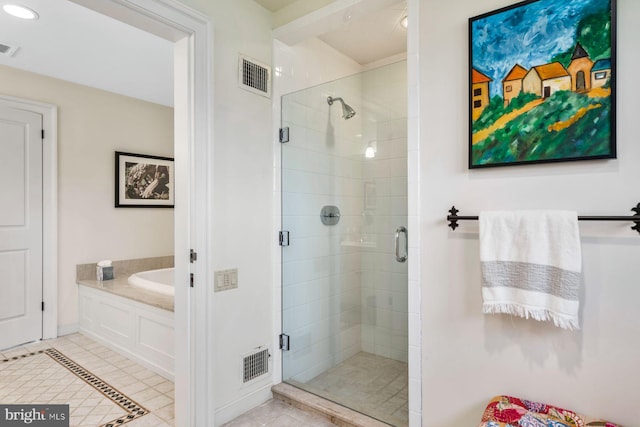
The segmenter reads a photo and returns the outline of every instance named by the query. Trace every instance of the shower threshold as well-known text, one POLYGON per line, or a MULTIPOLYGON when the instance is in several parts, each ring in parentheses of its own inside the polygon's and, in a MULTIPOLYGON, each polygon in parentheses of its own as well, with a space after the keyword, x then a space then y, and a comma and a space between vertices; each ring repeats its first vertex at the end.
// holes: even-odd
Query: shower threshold
POLYGON ((272 391, 274 398, 302 410, 323 416, 332 423, 340 427, 389 427, 390 425, 340 405, 316 395, 285 383, 281 383, 272 387, 272 391))

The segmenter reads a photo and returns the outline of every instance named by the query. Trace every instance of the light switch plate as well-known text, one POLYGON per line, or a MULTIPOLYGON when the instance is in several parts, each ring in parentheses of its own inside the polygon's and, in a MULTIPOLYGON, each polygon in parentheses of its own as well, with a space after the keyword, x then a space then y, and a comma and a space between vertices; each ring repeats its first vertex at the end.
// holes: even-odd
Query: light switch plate
POLYGON ((221 270, 214 273, 215 278, 214 285, 214 292, 218 292, 238 288, 238 269, 230 269, 228 270, 221 270))

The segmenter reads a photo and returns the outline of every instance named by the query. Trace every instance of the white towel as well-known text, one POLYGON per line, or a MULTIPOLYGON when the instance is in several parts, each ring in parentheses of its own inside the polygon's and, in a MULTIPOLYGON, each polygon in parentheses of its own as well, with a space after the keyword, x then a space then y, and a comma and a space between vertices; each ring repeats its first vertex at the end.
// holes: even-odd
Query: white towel
POLYGON ((581 279, 581 257, 579 233, 576 212, 564 211, 496 211, 479 213, 480 255, 482 277, 483 313, 505 313, 527 318, 531 317, 540 321, 553 321, 556 326, 571 330, 579 329, 578 311, 579 307, 579 291, 581 279))

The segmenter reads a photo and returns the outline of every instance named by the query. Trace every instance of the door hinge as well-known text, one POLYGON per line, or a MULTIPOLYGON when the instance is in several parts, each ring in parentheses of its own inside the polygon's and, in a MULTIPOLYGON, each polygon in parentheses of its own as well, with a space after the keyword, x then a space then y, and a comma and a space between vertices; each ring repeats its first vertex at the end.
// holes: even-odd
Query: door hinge
POLYGON ((196 252, 192 249, 190 249, 190 263, 195 263, 193 262, 197 261, 197 252, 196 252))
POLYGON ((279 234, 279 245, 282 246, 289 246, 289 231, 280 231, 279 234))
POLYGON ((45 303, 43 300, 41 303, 41 311, 44 311, 45 309, 45 303))
POLYGON ((194 288, 194 273, 190 273, 190 287, 194 288))
POLYGON ((41 131, 41 137, 44 141, 45 136, 45 132, 43 128, 41 131))
POLYGON ((279 129, 279 141, 280 143, 284 143, 289 142, 289 127, 284 127, 279 129))
POLYGON ((290 338, 288 335, 284 334, 279 334, 279 339, 280 349, 284 351, 289 351, 290 349, 290 338))

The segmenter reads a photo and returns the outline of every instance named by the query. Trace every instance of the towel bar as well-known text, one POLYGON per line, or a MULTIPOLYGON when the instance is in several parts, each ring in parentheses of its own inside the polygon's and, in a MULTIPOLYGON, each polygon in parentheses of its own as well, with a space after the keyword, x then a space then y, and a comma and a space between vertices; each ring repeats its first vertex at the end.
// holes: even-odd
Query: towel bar
MULTIPOLYGON (((640 233, 640 203, 630 210, 636 213, 635 215, 629 216, 578 216, 578 220, 583 221, 630 221, 636 224, 630 228, 640 233)), ((465 220, 478 220, 478 216, 459 216, 458 214, 459 210, 452 206, 447 217, 447 221, 449 221, 448 227, 454 230, 459 226, 458 221, 465 220)))

